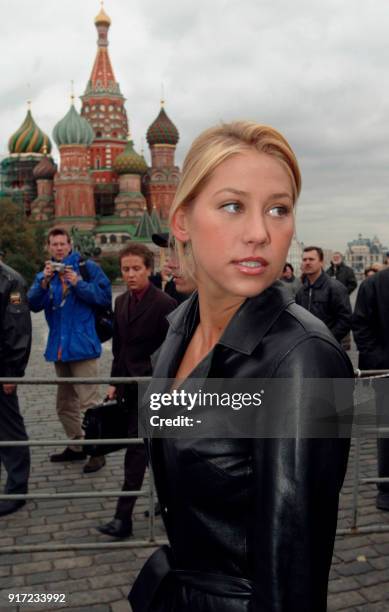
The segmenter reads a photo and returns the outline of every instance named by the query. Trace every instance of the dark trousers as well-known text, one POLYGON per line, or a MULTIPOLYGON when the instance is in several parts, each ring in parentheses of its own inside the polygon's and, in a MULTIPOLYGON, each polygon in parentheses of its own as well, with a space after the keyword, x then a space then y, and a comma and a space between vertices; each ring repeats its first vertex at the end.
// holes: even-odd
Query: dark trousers
MULTIPOLYGON (((378 432, 377 443, 377 451, 378 473, 378 477, 389 477, 389 432, 385 433, 379 430, 384 427, 389 427, 389 380, 387 379, 377 380, 374 384, 376 399, 376 416, 378 432)), ((377 485, 378 490, 383 493, 389 493, 389 482, 387 483, 381 483, 377 485)))
MULTIPOLYGON (((139 490, 143 482, 146 466, 146 455, 143 443, 138 445, 132 445, 127 447, 124 460, 124 482, 121 491, 139 490)), ((137 385, 127 386, 124 392, 122 401, 126 403, 128 410, 128 438, 137 438, 138 434, 137 385)), ((131 519, 134 506, 136 502, 137 497, 119 497, 115 514, 115 518, 119 519, 126 522, 131 519)))
MULTIPOLYGON (((7 473, 7 479, 4 490, 5 494, 23 494, 28 492, 28 481, 30 470, 30 452, 29 447, 0 447, 0 466, 3 465, 7 473)), ((23 418, 20 413, 18 399, 16 393, 6 395, 0 384, 0 441, 20 441, 28 439, 25 428, 23 418)))

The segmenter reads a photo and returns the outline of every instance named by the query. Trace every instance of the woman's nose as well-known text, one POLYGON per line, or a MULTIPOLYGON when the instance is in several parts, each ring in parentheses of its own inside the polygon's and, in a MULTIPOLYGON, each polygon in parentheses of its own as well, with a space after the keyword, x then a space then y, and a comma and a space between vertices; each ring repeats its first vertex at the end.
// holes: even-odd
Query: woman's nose
POLYGON ((247 243, 252 243, 263 244, 269 242, 270 239, 265 216, 260 212, 256 212, 251 214, 247 214, 245 221, 244 234, 244 241, 247 243))

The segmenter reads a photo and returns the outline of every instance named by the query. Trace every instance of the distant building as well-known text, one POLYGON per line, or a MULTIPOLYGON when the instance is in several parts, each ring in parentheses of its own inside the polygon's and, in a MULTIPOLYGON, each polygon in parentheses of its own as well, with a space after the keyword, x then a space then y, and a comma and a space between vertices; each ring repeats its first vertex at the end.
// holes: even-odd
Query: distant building
POLYGON ((287 261, 293 265, 294 271, 294 275, 299 278, 301 274, 301 268, 303 245, 297 239, 296 235, 294 235, 291 243, 289 251, 287 257, 287 261))
POLYGON ((73 96, 69 111, 54 127, 53 138, 59 149, 60 159, 58 169, 50 155, 52 145, 49 138, 36 124, 29 107, 25 120, 17 131, 10 137, 8 145, 9 153, 0 163, 1 173, 1 196, 7 196, 24 205, 25 212, 31 220, 48 228, 55 224, 70 228, 74 226, 83 231, 94 233, 96 245, 104 252, 116 252, 127 241, 133 239, 151 242, 151 233, 166 226, 169 212, 178 184, 180 173, 174 159, 179 134, 176 127, 166 114, 163 100, 157 118, 151 123, 146 136, 151 155, 151 167, 147 165, 143 155, 136 152, 129 133, 125 101, 115 77, 108 50, 108 31, 112 21, 102 7, 94 22, 98 35, 96 57, 82 100, 80 114, 75 108, 73 96))
POLYGON ((376 263, 382 263, 385 261, 385 257, 388 247, 384 247, 376 235, 373 239, 367 238, 363 238, 361 233, 359 234, 357 239, 348 243, 347 250, 345 256, 345 263, 351 267, 359 277, 362 277, 365 269, 376 263))

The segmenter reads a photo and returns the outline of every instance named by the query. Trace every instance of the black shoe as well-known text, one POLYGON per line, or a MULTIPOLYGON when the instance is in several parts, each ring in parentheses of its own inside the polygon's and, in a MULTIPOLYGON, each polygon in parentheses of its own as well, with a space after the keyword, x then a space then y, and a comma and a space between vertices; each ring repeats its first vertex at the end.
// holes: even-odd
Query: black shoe
POLYGON ((376 505, 377 509, 387 511, 389 511, 389 493, 387 493, 379 492, 376 499, 376 505))
POLYGON ((105 466, 106 462, 105 457, 103 456, 96 456, 94 457, 90 457, 87 463, 84 465, 83 470, 84 473, 91 473, 99 471, 99 470, 105 466))
POLYGON ((80 451, 74 451, 67 446, 64 451, 60 453, 51 455, 50 458, 50 462, 68 462, 84 460, 86 459, 86 453, 84 450, 80 451))
POLYGON ((4 501, 0 501, 0 516, 5 516, 11 514, 15 512, 27 503, 26 502, 25 500, 2 500, 4 501))
MULTIPOLYGON (((157 516, 161 515, 161 507, 159 502, 158 501, 155 505, 154 510, 154 515, 157 516)), ((150 515, 149 510, 147 510, 144 512, 144 516, 147 518, 149 518, 150 515)))
POLYGON ((114 519, 107 523, 96 528, 100 533, 111 536, 121 538, 131 537, 133 533, 132 528, 132 521, 122 521, 124 520, 114 518, 114 519))

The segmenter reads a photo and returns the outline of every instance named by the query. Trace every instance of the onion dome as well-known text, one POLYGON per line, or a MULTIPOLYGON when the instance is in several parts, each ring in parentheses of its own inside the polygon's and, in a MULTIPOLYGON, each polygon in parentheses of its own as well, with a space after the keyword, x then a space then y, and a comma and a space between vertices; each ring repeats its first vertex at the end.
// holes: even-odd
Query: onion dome
POLYGON ((44 158, 37 164, 33 170, 33 175, 36 180, 52 180, 57 170, 56 166, 51 158, 45 154, 44 158))
POLYGON ((134 142, 130 139, 127 143, 126 147, 123 152, 119 154, 116 158, 113 163, 113 167, 116 173, 121 174, 136 174, 143 175, 147 170, 147 165, 143 156, 139 155, 134 149, 134 142))
POLYGON ((95 20, 95 24, 98 25, 103 24, 109 26, 111 25, 111 21, 110 17, 106 14, 103 8, 103 1, 101 4, 101 8, 99 13, 96 17, 95 20))
POLYGON ((93 129, 87 120, 78 113, 72 103, 70 109, 63 119, 58 122, 54 128, 53 133, 53 137, 57 145, 57 146, 66 145, 83 145, 88 146, 91 144, 95 137, 93 129))
POLYGON ((179 133, 176 127, 167 115, 162 105, 158 116, 148 129, 147 134, 147 140, 150 146, 158 144, 163 144, 176 145, 179 139, 179 133))
POLYGON ((9 152, 12 154, 33 153, 38 154, 42 154, 45 146, 49 153, 51 150, 51 143, 48 137, 36 124, 29 109, 23 122, 19 128, 10 138, 8 144, 9 152))

